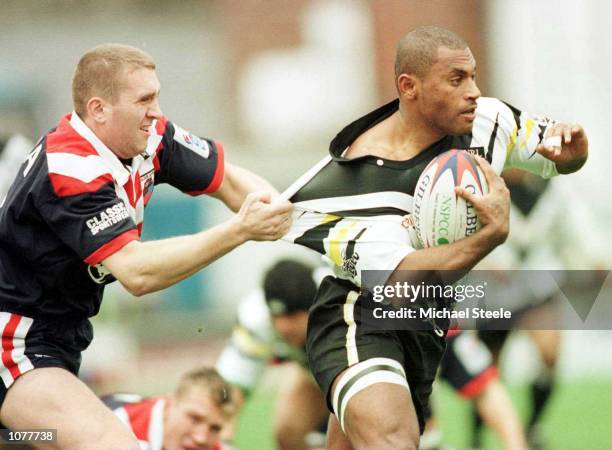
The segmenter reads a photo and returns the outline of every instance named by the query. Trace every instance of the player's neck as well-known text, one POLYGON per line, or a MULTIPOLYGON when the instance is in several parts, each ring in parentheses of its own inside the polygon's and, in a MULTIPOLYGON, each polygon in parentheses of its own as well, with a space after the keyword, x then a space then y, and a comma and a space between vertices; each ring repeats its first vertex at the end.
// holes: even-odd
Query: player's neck
POLYGON ((402 161, 408 160, 414 157, 444 136, 432 131, 429 126, 417 120, 412 121, 410 117, 404 116, 400 110, 360 135, 352 144, 344 156, 351 159, 367 155, 375 156, 391 160, 402 161))
POLYGON ((444 133, 432 128, 431 124, 424 120, 423 116, 413 109, 402 107, 401 104, 399 109, 392 117, 394 120, 394 128, 393 132, 398 141, 405 141, 408 151, 419 153, 444 137, 444 133))

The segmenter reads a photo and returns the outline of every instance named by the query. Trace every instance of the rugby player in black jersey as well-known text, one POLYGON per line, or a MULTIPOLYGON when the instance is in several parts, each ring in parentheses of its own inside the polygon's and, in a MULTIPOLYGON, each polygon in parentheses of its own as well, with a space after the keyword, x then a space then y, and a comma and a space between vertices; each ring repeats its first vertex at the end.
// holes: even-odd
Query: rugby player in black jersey
POLYGON ((307 346, 309 365, 327 400, 332 415, 328 436, 328 448, 387 449, 417 449, 427 413, 431 386, 445 346, 443 320, 433 330, 366 330, 355 311, 366 300, 361 291, 361 270, 396 270, 392 278, 402 270, 469 270, 494 248, 504 242, 508 233, 509 193, 499 174, 504 168, 516 167, 547 177, 576 171, 586 162, 589 144, 582 127, 533 116, 497 99, 482 97, 476 82, 476 62, 466 42, 454 33, 437 27, 422 27, 406 35, 399 43, 395 67, 398 99, 356 120, 341 130, 330 144, 331 161, 292 197, 297 213, 286 240, 304 245, 325 255, 336 275, 323 280, 310 313, 307 346), (418 249, 401 229, 401 216, 411 213, 412 197, 419 174, 434 157, 452 148, 469 150, 482 157, 477 159, 487 179, 490 191, 481 198, 457 188, 456 193, 473 204, 482 225, 479 231, 462 240, 432 248, 418 249))

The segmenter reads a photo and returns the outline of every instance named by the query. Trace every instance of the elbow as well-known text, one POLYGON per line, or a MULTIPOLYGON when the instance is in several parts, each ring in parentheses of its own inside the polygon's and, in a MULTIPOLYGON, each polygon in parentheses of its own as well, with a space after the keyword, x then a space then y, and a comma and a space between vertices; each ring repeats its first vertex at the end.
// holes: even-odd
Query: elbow
POLYGON ((120 279, 122 286, 132 295, 136 297, 141 297, 145 295, 155 291, 154 287, 151 283, 147 281, 147 277, 140 275, 133 275, 135 276, 130 276, 120 279))

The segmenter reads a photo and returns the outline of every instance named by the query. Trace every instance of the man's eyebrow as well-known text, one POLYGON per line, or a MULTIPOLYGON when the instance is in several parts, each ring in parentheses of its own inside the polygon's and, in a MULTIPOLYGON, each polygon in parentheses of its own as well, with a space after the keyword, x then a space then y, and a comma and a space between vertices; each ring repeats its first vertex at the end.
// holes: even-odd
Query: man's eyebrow
POLYGON ((476 67, 474 67, 473 70, 467 70, 459 68, 452 68, 451 71, 451 75, 455 75, 466 76, 471 73, 476 73, 476 67))
POLYGON ((159 96, 160 91, 156 91, 156 92, 147 93, 142 95, 139 97, 139 101, 152 99, 153 98, 157 96, 159 96))

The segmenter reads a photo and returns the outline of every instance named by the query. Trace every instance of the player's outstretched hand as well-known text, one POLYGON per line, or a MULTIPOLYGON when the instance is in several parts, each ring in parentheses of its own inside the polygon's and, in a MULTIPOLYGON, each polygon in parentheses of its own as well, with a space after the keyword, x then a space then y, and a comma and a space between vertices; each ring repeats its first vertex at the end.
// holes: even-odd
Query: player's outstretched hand
POLYGON ((254 240, 258 241, 273 240, 277 240, 287 233, 291 224, 291 214, 293 206, 290 202, 278 200, 271 202, 271 194, 266 192, 255 192, 248 195, 244 201, 236 217, 245 236, 246 240, 254 240))
POLYGON ((476 160, 484 174, 489 188, 489 192, 482 196, 477 196, 463 188, 459 187, 455 187, 455 192, 467 201, 473 204, 477 215, 483 228, 488 228, 497 244, 504 242, 509 232, 509 220, 510 194, 503 179, 496 174, 488 162, 481 157, 475 156, 476 160))
POLYGON ((574 124, 556 123, 553 128, 548 130, 547 135, 541 144, 536 147, 536 151, 546 158, 556 163, 559 173, 570 173, 574 172, 584 165, 588 156, 588 140, 584 130, 579 124, 574 124))

